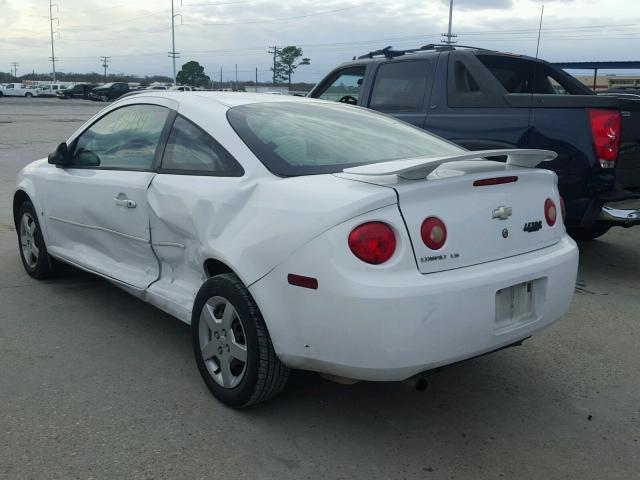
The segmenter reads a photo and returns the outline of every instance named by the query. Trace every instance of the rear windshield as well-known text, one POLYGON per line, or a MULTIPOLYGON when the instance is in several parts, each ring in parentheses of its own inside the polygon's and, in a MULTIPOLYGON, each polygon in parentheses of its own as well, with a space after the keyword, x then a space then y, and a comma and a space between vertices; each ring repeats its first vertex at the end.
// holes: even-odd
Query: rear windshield
POLYGON ((460 147, 392 117, 356 107, 325 103, 270 102, 237 106, 230 109, 227 114, 230 124, 259 160, 272 172, 281 176, 291 176, 340 172, 345 168, 360 165, 407 158, 462 152, 460 147))

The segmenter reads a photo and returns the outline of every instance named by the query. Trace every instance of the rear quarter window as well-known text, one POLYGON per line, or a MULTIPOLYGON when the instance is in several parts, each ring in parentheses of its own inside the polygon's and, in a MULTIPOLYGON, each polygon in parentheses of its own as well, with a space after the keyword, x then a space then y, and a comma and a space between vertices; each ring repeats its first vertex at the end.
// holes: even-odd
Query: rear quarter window
POLYGON ((423 109, 429 70, 429 61, 401 61, 381 64, 377 71, 369 105, 371 109, 388 112, 417 112, 423 109))

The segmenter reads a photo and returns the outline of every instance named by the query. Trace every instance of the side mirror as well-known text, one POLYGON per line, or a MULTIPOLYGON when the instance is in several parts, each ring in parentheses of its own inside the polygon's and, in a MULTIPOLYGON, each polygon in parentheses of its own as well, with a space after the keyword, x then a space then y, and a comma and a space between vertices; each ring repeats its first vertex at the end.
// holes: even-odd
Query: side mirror
POLYGON ((48 159, 48 163, 53 164, 59 166, 65 166, 71 164, 71 155, 68 149, 67 144, 63 142, 57 146, 55 150, 49 154, 48 159))

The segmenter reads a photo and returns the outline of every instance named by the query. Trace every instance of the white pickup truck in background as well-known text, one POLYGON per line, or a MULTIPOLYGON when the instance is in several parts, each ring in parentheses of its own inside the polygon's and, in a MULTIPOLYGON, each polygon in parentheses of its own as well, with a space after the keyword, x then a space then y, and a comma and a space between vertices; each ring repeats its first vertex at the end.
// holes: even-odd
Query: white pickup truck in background
POLYGON ((20 83, 10 83, 4 85, 0 90, 0 96, 20 96, 28 98, 38 96, 38 92, 36 88, 31 86, 27 86, 20 83))

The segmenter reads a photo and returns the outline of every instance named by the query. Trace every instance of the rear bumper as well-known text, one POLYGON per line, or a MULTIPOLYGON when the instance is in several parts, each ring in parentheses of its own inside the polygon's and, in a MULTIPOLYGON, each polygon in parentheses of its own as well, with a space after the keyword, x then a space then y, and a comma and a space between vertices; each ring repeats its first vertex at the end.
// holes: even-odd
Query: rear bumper
POLYGON ((637 198, 615 202, 610 202, 603 204, 599 219, 600 221, 622 225, 627 225, 640 223, 640 198, 637 198))
POLYGON ((249 288, 265 318, 277 355, 289 367, 314 371, 361 380, 394 381, 403 380, 424 371, 483 354, 517 342, 550 325, 568 310, 573 294, 578 264, 578 249, 566 234, 558 244, 534 252, 470 267, 423 275, 416 270, 384 275, 352 273, 329 260, 327 243, 320 236, 249 288), (496 320, 496 293, 501 289, 531 281, 535 283, 533 312, 527 319, 505 324, 496 320), (287 284, 288 272, 315 276, 320 284, 317 290, 308 290, 287 284))

